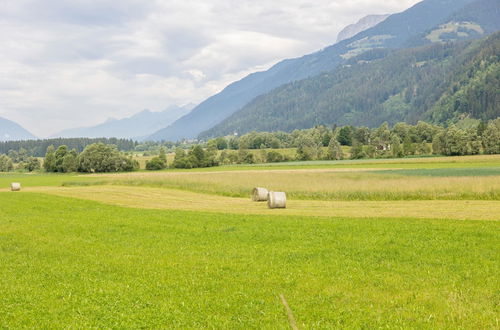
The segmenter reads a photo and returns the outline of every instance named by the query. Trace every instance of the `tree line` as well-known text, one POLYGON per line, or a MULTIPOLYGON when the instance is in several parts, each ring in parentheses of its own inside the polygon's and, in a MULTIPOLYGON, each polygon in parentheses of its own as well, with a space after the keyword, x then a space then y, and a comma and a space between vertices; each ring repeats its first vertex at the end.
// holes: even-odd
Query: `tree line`
POLYGON ((70 149, 65 145, 60 145, 57 149, 53 146, 48 146, 43 164, 45 171, 50 172, 67 173, 72 172, 95 173, 133 171, 139 169, 139 163, 131 158, 125 155, 118 150, 116 145, 109 145, 102 143, 95 143, 87 146, 80 154, 76 149, 70 149))
MULTIPOLYGON (((281 132, 253 132, 240 136, 220 137, 203 142, 190 144, 170 144, 168 151, 164 144, 155 144, 159 154, 146 162, 146 170, 161 170, 169 167, 186 169, 234 164, 270 163, 291 161, 332 160, 374 158, 393 158, 434 155, 455 156, 486 154, 500 154, 500 118, 489 121, 463 120, 457 125, 444 127, 423 122, 412 125, 403 122, 390 126, 387 122, 376 128, 346 126, 338 127, 317 126, 311 129, 295 130, 291 133, 281 132), (176 152, 172 163, 167 163, 167 151, 176 152)), ((88 146, 81 152, 64 145, 58 147, 50 146, 46 150, 43 168, 48 172, 82 172, 89 173, 131 171, 139 169, 139 163, 118 150, 117 146, 100 143, 95 143, 88 146)), ((41 164, 38 158, 32 157, 25 152, 11 152, 7 155, 0 155, 0 171, 13 171, 15 163, 21 169, 32 171, 40 169, 41 164)), ((147 149, 152 151, 155 145, 150 144, 147 149)))
POLYGON ((355 159, 372 158, 398 158, 410 156, 424 156, 433 155, 454 156, 488 154, 500 154, 500 118, 488 122, 465 120, 458 125, 452 125, 446 128, 420 121, 415 125, 398 123, 391 127, 387 122, 376 128, 346 126, 329 128, 325 126, 318 126, 312 129, 296 130, 290 133, 282 132, 253 132, 240 136, 219 137, 202 144, 193 145, 188 150, 176 148, 174 161, 169 166, 175 168, 191 168, 235 164, 250 164, 260 162, 269 163, 290 161, 329 160, 355 159), (295 156, 278 151, 281 149, 295 149, 295 156), (349 156, 345 149, 350 151, 349 156))
POLYGON ((7 154, 17 152, 17 153, 33 157, 43 157, 45 154, 48 147, 53 146, 57 148, 64 145, 70 149, 74 149, 78 152, 81 152, 88 146, 95 143, 103 143, 109 145, 114 145, 121 151, 130 151, 134 150, 138 143, 129 139, 107 138, 56 138, 54 139, 31 140, 19 141, 12 141, 0 142, 0 154, 7 154))

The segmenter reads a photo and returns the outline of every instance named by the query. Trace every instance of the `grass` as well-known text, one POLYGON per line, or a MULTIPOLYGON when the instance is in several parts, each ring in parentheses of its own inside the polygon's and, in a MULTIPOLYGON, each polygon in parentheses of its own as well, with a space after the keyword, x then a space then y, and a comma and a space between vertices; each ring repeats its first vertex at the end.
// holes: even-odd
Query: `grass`
MULTIPOLYGON (((135 173, 107 176, 96 176, 95 181, 99 184, 108 184, 132 186, 155 187, 185 190, 202 193, 234 197, 247 197, 252 188, 256 186, 263 186, 271 190, 286 191, 290 198, 296 199, 319 200, 366 200, 381 201, 388 200, 392 201, 399 200, 500 200, 500 176, 488 176, 422 177, 410 175, 393 174, 385 171, 379 171, 374 173, 363 171, 334 169, 324 170, 287 170, 211 172, 177 172, 135 173)), ((92 181, 74 183, 69 180, 64 186, 91 185, 92 181)))
POLYGON ((83 182, 88 182, 95 181, 95 179, 84 175, 70 174, 34 173, 0 173, 0 190, 10 187, 10 183, 14 182, 18 182, 22 183, 22 186, 30 187, 37 186, 61 186, 64 182, 69 181, 75 182, 75 184, 83 182))
POLYGON ((0 328, 159 328, 288 329, 290 324, 279 296, 284 295, 301 329, 362 328, 427 328, 500 329, 500 252, 500 156, 478 156, 327 162, 303 162, 190 170, 173 170, 104 175, 0 174, 0 328), (287 210, 268 210, 265 204, 250 202, 249 194, 254 185, 286 191, 289 198, 287 210), (22 182, 23 190, 18 193, 8 191, 9 183, 22 182))
POLYGON ((276 215, 291 216, 332 217, 369 218, 376 216, 380 217, 401 219, 406 217, 424 219, 489 220, 500 220, 500 204, 496 201, 459 201, 455 200, 447 201, 319 201, 288 199, 287 209, 279 210, 269 210, 265 203, 251 203, 249 196, 242 198, 225 197, 164 188, 109 186, 68 187, 44 187, 24 189, 24 191, 41 193, 59 196, 90 200, 126 207, 148 209, 181 210, 217 213, 226 213, 244 215, 252 214, 269 216, 276 215))
POLYGON ((447 168, 425 169, 398 170, 389 170, 384 172, 384 174, 390 174, 410 176, 419 176, 442 177, 471 177, 494 176, 500 176, 500 166, 495 167, 490 167, 468 168, 447 168))
POLYGON ((277 295, 284 294, 301 328, 498 328, 500 295, 497 276, 499 272, 500 223, 441 220, 327 218, 237 215, 132 209, 40 194, 2 193, 0 199, 0 292, 0 327, 5 328, 35 327, 40 328, 240 328, 288 329, 288 319, 277 295))

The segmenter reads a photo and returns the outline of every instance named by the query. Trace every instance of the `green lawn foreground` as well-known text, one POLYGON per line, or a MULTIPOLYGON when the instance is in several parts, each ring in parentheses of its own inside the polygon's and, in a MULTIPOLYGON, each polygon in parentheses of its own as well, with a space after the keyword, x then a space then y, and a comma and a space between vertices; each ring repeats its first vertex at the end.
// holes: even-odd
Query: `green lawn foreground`
POLYGON ((300 328, 459 328, 474 329, 499 327, 500 303, 500 288, 498 276, 500 272, 500 222, 454 221, 435 220, 431 221, 372 219, 368 220, 291 217, 242 216, 206 213, 157 211, 122 208, 86 201, 29 193, 2 192, 0 199, 0 328, 36 327, 41 328, 159 328, 289 328, 287 316, 278 294, 284 294, 300 328))

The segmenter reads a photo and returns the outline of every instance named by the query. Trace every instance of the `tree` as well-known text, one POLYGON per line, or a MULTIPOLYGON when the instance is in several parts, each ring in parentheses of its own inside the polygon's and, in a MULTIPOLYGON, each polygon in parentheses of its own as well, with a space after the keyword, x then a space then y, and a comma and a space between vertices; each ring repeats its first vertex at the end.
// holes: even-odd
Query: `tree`
POLYGON ((429 155, 431 152, 430 148, 426 142, 424 141, 417 145, 416 151, 418 155, 429 155))
POLYGON ((467 129, 468 145, 468 154, 473 155, 478 155, 481 153, 482 147, 482 143, 481 139, 478 135, 477 132, 477 128, 472 128, 468 130, 467 129))
POLYGON ((68 148, 66 145, 62 145, 58 147, 55 153, 55 164, 56 172, 64 173, 65 171, 63 164, 64 158, 68 153, 68 148))
POLYGON ((407 136, 409 136, 410 127, 411 126, 406 123, 402 122, 398 122, 400 123, 395 124, 392 130, 392 132, 398 136, 401 141, 404 141, 407 136))
POLYGON ((36 170, 39 170, 41 167, 39 159, 34 157, 28 157, 24 163, 23 164, 24 169, 28 171, 28 172, 32 172, 36 170))
POLYGON ((223 137, 217 137, 219 138, 215 139, 216 144, 216 148, 219 150, 224 150, 228 148, 228 144, 227 140, 223 137))
POLYGON ((458 128, 454 125, 451 125, 445 132, 443 137, 442 154, 449 156, 458 156, 470 154, 470 147, 468 144, 469 140, 466 132, 458 128))
POLYGON ((355 130, 353 138, 353 139, 357 140, 359 143, 364 144, 368 144, 370 143, 370 139, 371 133, 369 128, 367 127, 360 127, 356 129, 355 130))
POLYGON ((161 146, 163 147, 160 147, 159 153, 159 157, 158 158, 162 161, 163 161, 166 167, 167 163, 167 159, 165 147, 161 146))
POLYGON ((146 162, 146 169, 149 170, 161 170, 166 168, 167 166, 167 160, 166 151, 164 147, 162 146, 159 151, 159 156, 155 157, 150 160, 146 162))
POLYGON ((402 150, 400 137, 396 134, 392 133, 391 136, 390 140, 391 150, 392 156, 395 158, 400 158, 404 156, 403 150, 402 150))
POLYGON ((432 149, 433 154, 438 155, 444 155, 445 143, 445 132, 443 131, 441 131, 433 138, 432 149))
POLYGON ((480 121, 477 128, 477 135, 480 137, 482 137, 487 128, 488 124, 488 123, 484 121, 480 121))
POLYGON ((352 146, 353 138, 353 128, 350 126, 344 126, 346 127, 342 127, 339 131, 337 138, 340 144, 346 146, 352 146))
POLYGON ((191 161, 194 168, 203 167, 207 167, 205 166, 206 162, 206 157, 205 152, 203 149, 200 145, 195 145, 191 150, 189 154, 189 157, 191 161))
POLYGON ((45 156, 44 163, 44 169, 48 172, 56 172, 56 166, 55 149, 53 145, 50 145, 47 149, 45 156))
POLYGON ((318 158, 321 152, 320 146, 314 140, 309 134, 304 134, 299 137, 297 144, 297 159, 303 161, 319 159, 318 158))
POLYGON ((9 172, 13 170, 14 168, 12 159, 8 156, 6 155, 0 154, 0 172, 9 172))
POLYGON ((330 160, 340 160, 344 159, 344 155, 340 144, 337 139, 333 137, 333 139, 332 137, 328 146, 327 157, 330 160))
POLYGON ((103 143, 96 143, 86 147, 82 153, 78 156, 78 170, 82 172, 93 173, 115 172, 124 171, 132 171, 138 169, 139 165, 138 162, 121 154, 117 149, 115 145, 107 145, 103 143))
POLYGON ((193 168, 193 166, 191 162, 187 157, 186 152, 181 148, 176 148, 175 153, 174 160, 172 164, 172 167, 177 168, 193 168))
POLYGON ((75 172, 78 170, 78 155, 77 150, 73 149, 64 156, 62 162, 62 170, 64 173, 68 173, 75 172))
POLYGON ((353 145, 351 149, 351 159, 362 159, 367 157, 367 155, 363 148, 363 145, 358 142, 359 141, 354 141, 353 145))
POLYGON ((411 136, 406 136, 403 142, 403 153, 405 156, 414 155, 416 151, 416 149, 410 137, 411 136))
POLYGON ((496 119, 495 121, 491 121, 487 126, 483 134, 483 138, 484 152, 487 154, 500 154, 500 119, 496 119))

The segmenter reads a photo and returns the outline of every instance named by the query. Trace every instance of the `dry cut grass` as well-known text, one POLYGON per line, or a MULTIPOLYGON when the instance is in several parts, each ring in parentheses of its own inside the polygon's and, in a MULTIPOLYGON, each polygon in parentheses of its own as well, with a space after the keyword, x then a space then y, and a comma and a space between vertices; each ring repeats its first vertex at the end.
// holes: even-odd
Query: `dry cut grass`
POLYGON ((385 172, 369 173, 364 172, 372 169, 315 169, 311 170, 274 170, 211 172, 169 172, 135 173, 95 177, 101 183, 135 186, 145 186, 180 189, 196 192, 235 197, 245 197, 253 187, 260 186, 277 191, 286 191, 293 199, 324 200, 371 200, 380 201, 387 200, 391 201, 398 200, 500 200, 500 176, 468 177, 423 177, 383 174, 385 172))
POLYGON ((269 210, 265 203, 257 203, 251 202, 250 197, 246 198, 223 197, 172 189, 149 188, 143 187, 105 186, 91 186, 89 187, 37 187, 24 190, 30 192, 39 192, 47 194, 102 202, 108 204, 132 208, 180 210, 235 214, 316 216, 321 217, 374 218, 400 218, 433 219, 478 220, 500 220, 500 203, 495 201, 311 201, 289 199, 288 208, 283 210, 269 210))

